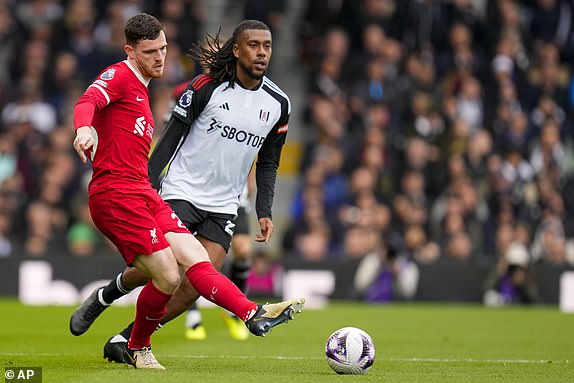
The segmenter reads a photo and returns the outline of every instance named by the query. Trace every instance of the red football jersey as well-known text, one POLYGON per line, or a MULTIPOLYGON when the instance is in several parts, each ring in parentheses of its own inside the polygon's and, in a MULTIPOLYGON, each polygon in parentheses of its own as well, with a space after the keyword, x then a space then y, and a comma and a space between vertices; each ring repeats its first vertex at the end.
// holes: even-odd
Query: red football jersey
POLYGON ((154 121, 150 106, 148 87, 148 82, 126 60, 107 67, 88 88, 78 101, 74 110, 75 129, 85 125, 94 127, 91 133, 95 135, 96 146, 87 155, 92 161, 93 173, 88 192, 92 194, 111 189, 150 189, 151 185, 148 179, 148 169, 147 164, 152 138, 154 121), (84 111, 94 109, 93 117, 84 111))

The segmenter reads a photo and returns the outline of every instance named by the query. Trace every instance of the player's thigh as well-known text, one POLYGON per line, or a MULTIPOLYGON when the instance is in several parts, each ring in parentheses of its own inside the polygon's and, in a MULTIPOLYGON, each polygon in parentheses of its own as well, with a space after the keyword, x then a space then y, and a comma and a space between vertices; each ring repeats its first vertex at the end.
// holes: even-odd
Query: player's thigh
POLYGON ((229 248, 234 227, 233 220, 233 215, 216 213, 209 212, 198 208, 189 202, 182 200, 168 200, 169 205, 189 230, 195 234, 205 250, 208 257, 218 270, 223 263, 224 258, 229 248))
POLYGON ((151 254, 169 247, 168 243, 154 216, 155 212, 154 207, 145 191, 135 192, 119 190, 112 190, 90 196, 89 201, 90 212, 94 223, 99 230, 116 246, 123 257, 127 265, 131 265, 136 257, 143 254, 151 254))
POLYGON ((225 249, 218 243, 210 240, 198 234, 197 238, 206 250, 211 261, 214 266, 217 270, 221 270, 227 253, 225 249))
POLYGON ((121 277, 122 281, 122 284, 127 288, 131 290, 139 286, 143 286, 148 282, 150 277, 134 267, 129 267, 124 270, 121 277))
POLYGON ((237 215, 234 220, 235 227, 233 231, 234 235, 238 235, 242 234, 249 235, 250 233, 250 227, 249 214, 244 207, 239 207, 237 211, 237 215))
POLYGON ((215 213, 209 213, 206 219, 196 225, 197 236, 205 239, 221 246, 224 250, 225 254, 229 251, 235 227, 234 216, 229 214, 215 213))
POLYGON ((170 245, 171 249, 172 249, 178 264, 186 271, 191 266, 196 263, 204 261, 210 261, 207 251, 195 237, 189 233, 185 233, 167 232, 165 236, 170 245))
POLYGON ((241 260, 245 260, 250 259, 253 248, 253 244, 250 235, 246 234, 235 234, 232 239, 231 245, 232 255, 234 259, 241 260))
POLYGON ((180 279, 180 276, 178 264, 170 247, 164 249, 148 255, 137 255, 133 261, 133 265, 139 270, 150 277, 158 289, 169 294, 172 294, 179 283, 180 279))

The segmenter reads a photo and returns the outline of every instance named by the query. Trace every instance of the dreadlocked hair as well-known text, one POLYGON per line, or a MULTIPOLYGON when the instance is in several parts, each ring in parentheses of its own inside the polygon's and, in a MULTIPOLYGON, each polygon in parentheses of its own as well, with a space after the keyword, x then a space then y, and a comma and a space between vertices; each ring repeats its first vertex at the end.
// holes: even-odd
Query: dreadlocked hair
POLYGON ((246 30, 252 29, 259 30, 270 30, 266 24, 257 20, 243 20, 235 29, 231 38, 226 41, 222 44, 220 35, 221 27, 214 36, 206 32, 205 44, 198 42, 193 44, 188 54, 191 58, 200 64, 204 69, 206 73, 213 77, 215 81, 220 82, 229 81, 229 87, 233 88, 237 78, 236 69, 236 58, 233 54, 233 48, 241 34, 246 30))

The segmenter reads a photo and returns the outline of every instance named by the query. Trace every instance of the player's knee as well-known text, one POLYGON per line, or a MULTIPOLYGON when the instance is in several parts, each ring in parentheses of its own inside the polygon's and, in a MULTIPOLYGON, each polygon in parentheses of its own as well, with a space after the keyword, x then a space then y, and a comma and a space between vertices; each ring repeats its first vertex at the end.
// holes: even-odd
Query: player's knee
POLYGON ((132 289, 136 288, 136 287, 145 285, 149 279, 149 277, 135 267, 132 267, 125 270, 122 274, 121 281, 125 288, 132 289))
POLYGON ((157 282, 159 285, 158 287, 163 291, 167 293, 172 294, 175 290, 179 284, 180 280, 180 276, 176 269, 175 271, 167 270, 158 278, 157 282))
POLYGON ((226 256, 226 254, 224 250, 220 251, 213 251, 209 252, 209 257, 214 267, 219 271, 223 266, 226 256))
POLYGON ((240 243, 236 243, 233 249, 233 258, 237 260, 247 260, 251 258, 250 256, 252 251, 252 247, 250 243, 238 242, 240 243))

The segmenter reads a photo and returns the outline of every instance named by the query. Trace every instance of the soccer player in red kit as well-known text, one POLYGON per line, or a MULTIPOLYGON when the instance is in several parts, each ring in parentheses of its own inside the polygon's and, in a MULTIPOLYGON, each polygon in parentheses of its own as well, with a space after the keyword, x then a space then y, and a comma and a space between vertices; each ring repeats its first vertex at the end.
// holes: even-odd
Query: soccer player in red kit
MULTIPOLYGON (((105 69, 79 99, 74 108, 74 124, 76 135, 73 145, 82 161, 91 160, 93 173, 88 189, 90 211, 96 227, 114 243, 129 266, 133 266, 150 278, 137 299, 135 323, 124 353, 124 360, 136 368, 164 369, 151 352, 150 338, 165 313, 166 305, 180 281, 180 267, 185 271, 184 276, 201 295, 243 319, 251 332, 257 335, 264 335, 267 329, 292 318, 295 312, 300 312, 304 299, 290 300, 270 305, 258 305, 250 300, 227 278, 215 270, 205 249, 183 224, 167 203, 163 201, 148 179, 147 162, 151 144, 154 122, 149 103, 148 85, 151 79, 162 77, 167 48, 166 36, 161 23, 151 15, 140 13, 128 20, 125 27, 126 44, 124 49, 128 58, 105 69)), ((95 306, 80 307, 74 314, 90 316, 95 306)), ((70 323, 70 330, 77 335, 72 325, 73 316, 70 323)), ((99 297, 100 304, 107 304, 99 297)))

